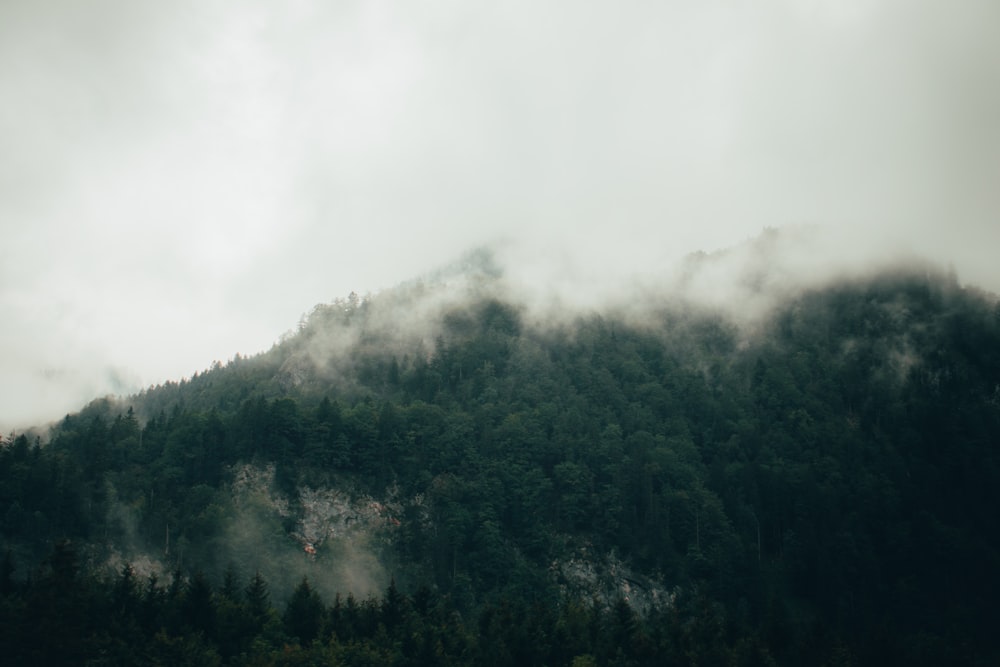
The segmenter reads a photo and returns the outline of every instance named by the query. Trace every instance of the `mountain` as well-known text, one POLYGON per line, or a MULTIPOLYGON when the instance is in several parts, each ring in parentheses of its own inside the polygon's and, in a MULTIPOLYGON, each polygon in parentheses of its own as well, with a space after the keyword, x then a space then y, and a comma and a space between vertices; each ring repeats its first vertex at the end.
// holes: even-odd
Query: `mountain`
POLYGON ((480 251, 433 275, 379 294, 319 305, 273 348, 122 399, 101 399, 56 424, 43 440, 18 435, 0 449, 0 538, 7 554, 1 574, 4 654, 33 660, 41 632, 77 632, 74 660, 113 650, 141 662, 176 654, 232 663, 290 664, 292 655, 332 664, 381 663, 558 664, 943 664, 993 664, 999 656, 990 613, 1000 588, 1000 454, 1000 309, 996 296, 959 284, 953 273, 917 260, 811 281, 793 280, 776 256, 785 239, 771 232, 723 254, 692 256, 672 282, 638 287, 619 300, 579 308, 522 291, 493 253, 480 251))

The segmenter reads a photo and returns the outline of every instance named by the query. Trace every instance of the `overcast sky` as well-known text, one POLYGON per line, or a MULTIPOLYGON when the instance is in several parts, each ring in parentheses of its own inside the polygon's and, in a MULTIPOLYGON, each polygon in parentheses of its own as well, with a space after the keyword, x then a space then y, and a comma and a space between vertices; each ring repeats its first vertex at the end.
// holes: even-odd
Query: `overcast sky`
POLYGON ((5 430, 63 415, 94 396, 188 376, 218 360, 265 350, 318 301, 385 288, 440 265, 478 244, 512 237, 542 258, 553 252, 594 274, 621 275, 701 249, 709 251, 741 242, 767 226, 818 223, 848 237, 845 253, 887 239, 956 266, 961 280, 1000 290, 1000 12, 996 0, 812 0, 607 2, 309 1, 4 0, 0 8, 0 423, 5 430))

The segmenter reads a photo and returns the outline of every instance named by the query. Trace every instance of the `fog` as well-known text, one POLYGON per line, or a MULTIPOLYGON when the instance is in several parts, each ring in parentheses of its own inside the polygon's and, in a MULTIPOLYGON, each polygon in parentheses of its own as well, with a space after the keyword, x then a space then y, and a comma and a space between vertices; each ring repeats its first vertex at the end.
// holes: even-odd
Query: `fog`
MULTIPOLYGON (((102 393, 123 393, 206 368, 213 362, 266 349, 317 303, 388 288, 444 265, 472 247, 495 243, 517 286, 570 305, 615 298, 675 277, 688 253, 740 246, 768 227, 821 229, 825 242, 793 246, 780 263, 794 279, 813 282, 903 255, 921 255, 954 266, 961 281, 1000 291, 994 249, 1000 246, 1000 4, 986 0, 947 4, 928 0, 617 3, 603 2, 246 2, 30 2, 15 0, 0 4, 0 308, 1 427, 5 431, 56 418, 102 393)), ((731 294, 729 269, 703 274, 697 288, 707 301, 731 294)))
POLYGON ((344 488, 314 490, 301 486, 292 500, 274 489, 275 466, 259 467, 243 464, 233 467, 229 499, 217 496, 213 505, 217 535, 202 542, 174 535, 172 544, 169 529, 154 537, 135 506, 119 502, 116 489, 107 480, 104 485, 109 507, 104 523, 104 537, 112 536, 104 550, 95 551, 104 572, 117 575, 128 564, 144 582, 152 574, 162 583, 170 581, 177 569, 204 572, 217 587, 231 567, 243 586, 258 571, 268 583, 272 602, 280 608, 304 577, 331 605, 338 594, 363 599, 382 592, 391 579, 380 558, 394 527, 387 514, 400 508, 391 490, 385 503, 344 488), (315 548, 312 556, 302 549, 306 543, 315 548), (289 522, 297 529, 288 531, 289 522))

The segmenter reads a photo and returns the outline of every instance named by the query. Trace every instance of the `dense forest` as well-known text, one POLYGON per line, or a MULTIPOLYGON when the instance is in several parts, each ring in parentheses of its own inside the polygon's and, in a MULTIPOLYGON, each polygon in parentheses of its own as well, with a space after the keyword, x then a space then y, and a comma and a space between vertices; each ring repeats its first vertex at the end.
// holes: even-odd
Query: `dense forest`
POLYGON ((994 608, 1000 588, 1000 310, 995 297, 965 286, 933 266, 915 265, 794 293, 754 319, 739 320, 676 298, 650 299, 546 321, 483 273, 461 286, 418 282, 366 299, 352 297, 317 307, 273 348, 128 397, 96 401, 42 433, 7 436, 0 451, 0 650, 19 664, 311 664, 724 665, 999 664, 994 608))

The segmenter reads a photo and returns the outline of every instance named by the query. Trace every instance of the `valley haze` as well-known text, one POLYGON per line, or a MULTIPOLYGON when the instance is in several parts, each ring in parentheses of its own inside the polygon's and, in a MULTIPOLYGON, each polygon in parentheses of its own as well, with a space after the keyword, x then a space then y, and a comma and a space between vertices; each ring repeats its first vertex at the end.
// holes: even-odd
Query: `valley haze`
POLYGON ((787 292, 921 257, 956 270, 960 283, 1000 292, 996 255, 1000 236, 1000 4, 983 0, 946 4, 929 0, 634 3, 322 2, 244 3, 237 9, 220 0, 162 3, 113 1, 38 3, 15 0, 0 4, 0 303, 5 325, 0 328, 0 426, 4 433, 56 419, 102 394, 125 394, 266 349, 317 303, 386 290, 446 266, 471 248, 491 248, 512 298, 530 304, 541 317, 628 303, 673 289, 700 303, 750 317, 787 292), (764 290, 746 290, 762 240, 771 234, 764 290), (708 253, 694 279, 682 279, 697 251, 708 253))

